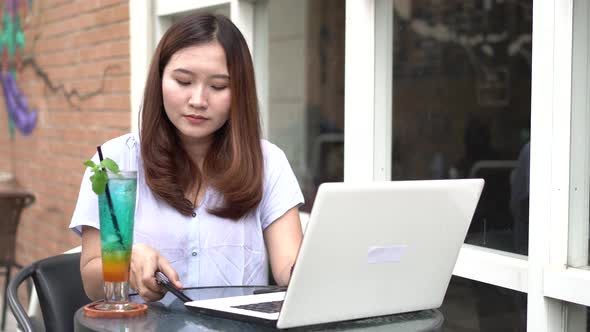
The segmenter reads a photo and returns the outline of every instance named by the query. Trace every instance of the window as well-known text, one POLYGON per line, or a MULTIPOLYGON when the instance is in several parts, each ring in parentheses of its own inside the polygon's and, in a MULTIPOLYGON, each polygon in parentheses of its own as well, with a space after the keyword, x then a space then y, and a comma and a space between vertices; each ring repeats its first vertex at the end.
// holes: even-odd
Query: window
POLYGON ((458 277, 453 277, 447 290, 444 301, 440 309, 444 316, 443 330, 448 331, 526 331, 526 293, 517 292, 512 290, 458 277))
POLYGON ((572 303, 567 304, 567 327, 566 331, 570 332, 579 331, 590 331, 590 321, 588 320, 590 309, 585 306, 572 303))
POLYGON ((532 19, 532 1, 440 1, 436 0, 404 1, 393 0, 393 89, 392 144, 393 156, 391 176, 392 180, 419 179, 484 178, 486 183, 467 236, 466 243, 523 254, 527 253, 528 233, 529 159, 532 19))
POLYGON ((590 3, 585 0, 536 1, 533 8, 531 0, 448 0, 295 0, 203 0, 198 2, 155 0, 146 2, 133 0, 130 4, 131 26, 132 98, 137 106, 149 53, 144 31, 159 32, 173 16, 192 10, 225 10, 252 42, 265 136, 285 151, 299 179, 310 210, 318 183, 335 180, 356 181, 447 178, 481 176, 489 182, 458 260, 442 310, 449 328, 466 326, 466 330, 486 330, 486 316, 460 302, 466 293, 469 305, 478 302, 478 294, 493 296, 499 307, 489 309, 502 319, 501 326, 520 328, 524 314, 528 331, 547 331, 567 325, 572 330, 588 330, 586 306, 590 306, 589 238, 590 214, 590 83, 590 3), (528 258, 514 253, 526 254, 528 236, 528 258), (154 11, 143 4, 152 4, 154 11))
POLYGON ((344 108, 344 25, 345 4, 343 0, 296 1, 287 0, 274 0, 268 2, 269 23, 268 29, 268 108, 265 126, 268 139, 284 150, 299 181, 307 203, 301 209, 306 212, 310 212, 319 183, 343 180, 344 108))

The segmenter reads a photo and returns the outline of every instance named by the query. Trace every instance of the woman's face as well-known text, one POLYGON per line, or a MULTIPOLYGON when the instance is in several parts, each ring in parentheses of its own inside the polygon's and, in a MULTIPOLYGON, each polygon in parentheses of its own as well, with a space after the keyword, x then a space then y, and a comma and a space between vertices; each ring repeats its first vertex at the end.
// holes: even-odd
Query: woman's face
POLYGON ((231 101, 231 93, 229 85, 230 79, 226 63, 226 57, 223 47, 216 41, 193 46, 179 50, 173 55, 164 69, 162 84, 163 101, 166 114, 178 131, 182 139, 186 142, 208 142, 214 133, 225 124, 229 117, 231 101))

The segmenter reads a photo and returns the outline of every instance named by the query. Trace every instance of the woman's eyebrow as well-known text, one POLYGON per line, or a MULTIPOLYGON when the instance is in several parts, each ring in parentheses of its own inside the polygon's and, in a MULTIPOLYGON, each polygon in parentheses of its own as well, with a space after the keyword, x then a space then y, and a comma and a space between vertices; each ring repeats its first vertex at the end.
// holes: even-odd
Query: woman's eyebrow
POLYGON ((225 74, 215 74, 210 76, 209 77, 209 78, 214 79, 224 79, 229 80, 230 78, 230 76, 225 74))
POLYGON ((174 69, 173 72, 177 72, 190 75, 191 75, 195 74, 189 70, 182 68, 176 68, 178 69, 174 69))
MULTIPOLYGON (((222 79, 229 80, 230 78, 230 76, 226 74, 213 74, 215 75, 211 75, 207 78, 212 79, 222 79)), ((190 75, 195 75, 193 72, 187 69, 183 68, 178 68, 173 70, 174 73, 180 73, 190 75)))

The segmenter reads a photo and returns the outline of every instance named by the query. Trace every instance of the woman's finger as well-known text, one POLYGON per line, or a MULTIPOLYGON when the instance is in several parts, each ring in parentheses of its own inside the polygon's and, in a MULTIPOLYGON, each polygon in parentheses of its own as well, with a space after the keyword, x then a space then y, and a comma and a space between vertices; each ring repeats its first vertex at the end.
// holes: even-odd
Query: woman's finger
POLYGON ((170 281, 176 288, 183 288, 183 286, 179 279, 178 273, 177 273, 165 257, 160 256, 158 260, 158 268, 170 281))

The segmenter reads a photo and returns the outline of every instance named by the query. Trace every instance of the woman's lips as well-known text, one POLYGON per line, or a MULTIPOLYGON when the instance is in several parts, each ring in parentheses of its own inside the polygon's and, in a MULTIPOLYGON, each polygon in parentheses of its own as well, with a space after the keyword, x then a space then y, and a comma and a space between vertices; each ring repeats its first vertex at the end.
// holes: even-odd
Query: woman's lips
POLYGON ((199 124, 203 123, 208 120, 207 118, 200 116, 191 115, 187 115, 183 117, 185 117, 189 123, 194 124, 199 124))

